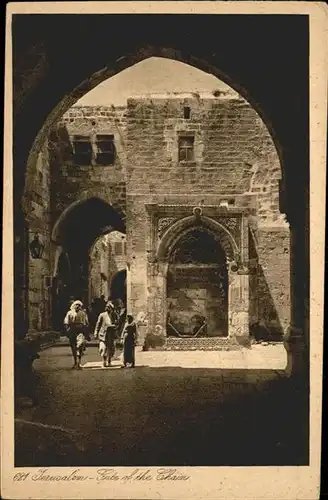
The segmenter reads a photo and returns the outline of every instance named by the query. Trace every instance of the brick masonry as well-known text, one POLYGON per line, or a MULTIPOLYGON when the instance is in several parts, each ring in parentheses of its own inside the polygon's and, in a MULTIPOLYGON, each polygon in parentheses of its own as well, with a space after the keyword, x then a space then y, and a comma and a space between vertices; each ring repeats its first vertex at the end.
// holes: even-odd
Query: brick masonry
POLYGON ((271 137, 261 119, 249 104, 238 98, 223 99, 179 98, 144 98, 128 100, 127 119, 127 207, 128 254, 131 258, 131 305, 134 310, 147 309, 148 291, 145 284, 147 283, 146 242, 144 235, 147 230, 145 203, 184 204, 197 205, 201 203, 214 205, 223 194, 234 198, 247 194, 254 200, 256 211, 249 221, 256 235, 255 264, 261 274, 250 278, 251 288, 250 321, 256 332, 261 328, 270 330, 274 326, 281 336, 289 322, 289 227, 279 209, 279 194, 280 166, 278 155, 271 137), (194 134, 194 160, 189 162, 178 162, 178 135, 194 134), (183 119, 184 106, 190 107, 190 119, 183 119))
POLYGON ((89 286, 89 301, 91 302, 92 298, 104 295, 107 300, 110 294, 110 286, 113 278, 118 271, 126 270, 126 255, 125 251, 126 247, 126 236, 116 230, 114 232, 99 238, 92 247, 90 255, 89 286))
POLYGON ((25 196, 26 214, 34 207, 33 224, 43 228, 46 248, 42 262, 30 264, 30 328, 50 326, 50 311, 41 313, 42 321, 37 322, 36 304, 49 302, 46 292, 40 284, 41 275, 52 274, 55 244, 51 242, 51 232, 57 220, 72 203, 92 197, 100 198, 116 209, 126 220, 128 287, 128 301, 131 312, 136 315, 147 311, 149 292, 147 255, 149 251, 147 236, 149 229, 146 208, 146 203, 197 205, 201 203, 215 206, 220 198, 227 196, 233 202, 246 194, 255 208, 249 220, 254 240, 250 253, 251 269, 249 278, 250 286, 250 323, 257 329, 272 329, 282 334, 289 324, 289 306, 290 302, 289 227, 279 209, 279 183, 281 175, 279 159, 274 143, 265 125, 251 106, 236 94, 222 97, 182 96, 149 96, 129 99, 125 108, 103 107, 74 107, 69 110, 51 133, 34 172, 28 180, 25 196), (93 159, 88 166, 76 166, 73 157, 73 135, 88 135, 93 145, 97 134, 110 134, 114 136, 117 155, 114 165, 105 166, 97 165, 93 159), (178 140, 180 135, 194 136, 194 156, 192 161, 179 161, 178 140), (184 107, 190 107, 190 118, 184 118, 184 107))
POLYGON ((27 214, 28 238, 28 245, 32 242, 36 233, 38 233, 42 244, 44 248, 41 259, 33 259, 28 247, 26 250, 28 254, 27 264, 28 284, 27 296, 29 312, 28 313, 29 331, 35 331, 50 330, 52 325, 51 310, 52 305, 51 284, 52 264, 54 256, 54 248, 51 242, 51 185, 50 164, 48 143, 46 143, 39 154, 33 176, 26 185, 25 198, 23 204, 27 214))
POLYGON ((124 108, 117 108, 97 107, 93 108, 85 107, 73 107, 68 111, 52 133, 54 153, 53 172, 54 214, 55 219, 68 207, 74 202, 92 197, 100 198, 116 208, 123 217, 125 216, 126 186, 125 181, 125 159, 126 155, 125 142, 125 127, 126 121, 124 108), (75 135, 84 135, 89 137, 94 147, 97 134, 114 135, 116 153, 115 164, 107 166, 97 165, 94 156, 90 165, 83 166, 74 164, 73 153, 73 139, 75 135))

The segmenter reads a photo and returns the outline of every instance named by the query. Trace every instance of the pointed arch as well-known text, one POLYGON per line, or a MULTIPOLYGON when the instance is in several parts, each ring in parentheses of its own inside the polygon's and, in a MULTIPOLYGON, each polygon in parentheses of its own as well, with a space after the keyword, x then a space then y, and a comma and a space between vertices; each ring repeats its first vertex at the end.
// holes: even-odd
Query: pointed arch
POLYGON ((156 255, 159 262, 166 262, 171 250, 180 238, 189 231, 195 229, 203 229, 211 233, 215 238, 219 240, 222 247, 225 252, 226 256, 229 261, 238 261, 239 257, 239 250, 235 240, 230 231, 217 221, 206 216, 197 217, 193 216, 189 216, 174 222, 165 232, 158 245, 156 255))
POLYGON ((88 232, 88 228, 92 232, 93 240, 100 235, 115 229, 121 232, 125 233, 125 224, 117 210, 104 199, 94 196, 96 197, 83 198, 73 203, 65 209, 56 222, 53 228, 52 235, 52 240, 58 244, 63 244, 64 233, 68 233, 75 227, 79 217, 88 214, 83 227, 83 231, 88 232))

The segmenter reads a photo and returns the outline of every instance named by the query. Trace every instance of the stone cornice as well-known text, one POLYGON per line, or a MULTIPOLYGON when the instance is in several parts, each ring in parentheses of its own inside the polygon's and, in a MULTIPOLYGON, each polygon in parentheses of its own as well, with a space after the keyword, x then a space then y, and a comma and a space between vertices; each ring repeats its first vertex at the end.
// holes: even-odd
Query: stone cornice
MULTIPOLYGON (((195 207, 198 207, 198 205, 190 204, 155 204, 150 203, 145 205, 146 209, 148 213, 159 217, 162 216, 184 216, 192 215, 195 207)), ((214 216, 219 217, 229 217, 233 216, 238 217, 246 216, 254 213, 254 209, 247 207, 236 207, 236 206, 225 208, 218 205, 199 205, 199 207, 202 211, 202 215, 212 217, 214 216)))

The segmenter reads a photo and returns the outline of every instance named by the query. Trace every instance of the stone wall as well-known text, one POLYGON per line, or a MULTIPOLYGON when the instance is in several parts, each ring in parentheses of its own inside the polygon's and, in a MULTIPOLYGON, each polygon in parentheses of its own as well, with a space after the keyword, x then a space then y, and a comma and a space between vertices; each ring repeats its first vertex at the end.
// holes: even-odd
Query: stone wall
POLYGON ((117 272, 126 269, 126 236, 118 231, 115 231, 107 235, 100 237, 95 243, 90 251, 89 291, 89 301, 91 302, 92 298, 99 297, 103 294, 107 300, 108 296, 109 298, 111 281, 117 272))
POLYGON ((279 192, 280 166, 278 156, 270 135, 259 116, 249 104, 239 97, 200 99, 194 97, 183 99, 175 98, 165 99, 151 98, 129 99, 127 113, 127 137, 129 186, 134 192, 149 196, 149 192, 166 195, 179 194, 186 192, 200 197, 212 194, 231 194, 256 193, 259 204, 258 211, 260 222, 276 222, 283 219, 279 211, 279 192), (194 160, 189 162, 178 162, 178 137, 180 135, 194 135, 194 160), (190 119, 183 119, 183 107, 190 107, 190 119), (148 175, 156 168, 156 175, 148 175))
POLYGON ((256 213, 251 217, 250 224, 256 236, 256 258, 260 275, 250 281, 251 319, 258 327, 257 320, 264 316, 266 325, 280 324, 278 330, 283 334, 289 321, 289 227, 279 209, 279 184, 281 176, 279 158, 273 141, 265 125, 251 106, 243 99, 236 95, 230 96, 203 98, 195 96, 180 98, 141 97, 128 100, 126 141, 127 151, 127 235, 131 285, 130 290, 130 303, 135 314, 147 308, 147 302, 152 291, 147 288, 147 255, 149 251, 147 237, 149 226, 144 203, 183 204, 216 204, 220 196, 227 196, 233 206, 239 196, 247 194, 256 206, 256 213), (179 161, 179 136, 193 136, 194 155, 191 161, 179 161), (190 110, 190 118, 184 118, 184 110, 188 106, 190 110), (274 304, 275 316, 273 320, 272 304, 274 304), (266 236, 270 235, 270 246, 266 236), (275 252, 269 250, 271 244, 275 252))
POLYGON ((55 220, 74 202, 94 197, 100 198, 112 205, 124 218, 126 193, 125 188, 125 161, 126 153, 124 136, 126 123, 125 114, 125 108, 91 107, 84 107, 74 106, 68 111, 52 132, 51 136, 54 149, 53 190, 55 197, 53 211, 55 220), (96 136, 101 135, 113 135, 116 151, 115 161, 113 165, 102 165, 96 163, 96 136), (74 139, 77 135, 89 137, 93 152, 90 164, 86 165, 77 165, 74 160, 74 139))
POLYGON ((29 331, 41 331, 51 329, 52 324, 51 311, 52 292, 51 285, 53 255, 54 249, 51 242, 51 226, 50 203, 51 197, 50 193, 51 187, 50 169, 48 149, 48 144, 46 143, 39 154, 37 160, 35 168, 33 172, 33 177, 27 185, 23 202, 24 209, 27 215, 28 225, 28 244, 30 245, 38 233, 39 240, 43 248, 41 258, 33 258, 30 249, 27 249, 28 255, 27 263, 28 275, 28 287, 27 296, 29 309, 28 312, 28 327, 29 331))
POLYGON ((259 329, 258 334, 264 338, 268 333, 276 338, 288 329, 290 317, 290 239, 289 230, 283 230, 280 228, 268 228, 260 229, 257 236, 258 268, 257 281, 258 313, 258 325, 259 329))
MULTIPOLYGON (((53 258, 50 240, 51 231, 61 214, 76 201, 97 197, 112 205, 126 220, 127 253, 119 266, 111 254, 109 274, 113 275, 122 265, 127 267, 127 289, 129 309, 136 316, 148 310, 150 295, 154 293, 149 284, 150 220, 147 213, 146 204, 155 203, 166 205, 217 205, 219 200, 226 197, 231 208, 243 204, 245 195, 253 211, 249 221, 254 240, 251 258, 253 272, 249 276, 250 322, 257 330, 271 329, 283 334, 289 322, 289 227, 279 209, 280 163, 274 143, 264 124, 252 107, 235 93, 218 97, 193 95, 161 97, 155 96, 129 99, 126 108, 103 107, 73 107, 65 114, 49 136, 49 145, 40 153, 34 179, 29 181, 26 192, 29 207, 35 208, 31 220, 31 227, 40 228, 46 244, 43 258, 38 262, 29 262, 30 285, 29 289, 30 313, 30 328, 44 328, 50 325, 48 292, 44 287, 45 277, 52 274, 53 258), (114 165, 98 165, 95 154, 96 140, 98 134, 114 136, 116 155, 114 165), (93 147, 89 165, 76 165, 73 144, 76 135, 88 137, 93 147), (179 137, 193 137, 193 157, 187 161, 179 159, 179 137)), ((162 302, 155 297, 154 304, 162 302)))
POLYGON ((97 240, 90 251, 89 284, 89 304, 93 298, 98 298, 103 294, 107 300, 108 297, 108 284, 110 277, 110 264, 112 257, 111 245, 106 241, 106 237, 102 237, 97 240))

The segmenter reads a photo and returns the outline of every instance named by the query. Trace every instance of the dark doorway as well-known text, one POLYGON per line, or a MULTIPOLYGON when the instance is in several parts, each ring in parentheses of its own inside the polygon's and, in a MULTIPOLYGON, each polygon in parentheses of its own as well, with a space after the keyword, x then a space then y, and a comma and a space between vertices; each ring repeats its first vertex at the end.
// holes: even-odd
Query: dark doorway
POLYGON ((116 273, 113 277, 110 286, 110 296, 112 300, 122 300, 123 303, 126 308, 126 270, 121 270, 116 273))
MULTIPOLYGON (((65 283, 61 287, 61 294, 66 302, 67 298, 71 297, 82 300, 85 306, 89 307, 89 296, 90 250, 97 239, 101 236, 115 230, 125 233, 125 225, 119 213, 110 205, 104 201, 98 198, 89 198, 73 205, 66 210, 59 219, 54 229, 53 235, 53 239, 64 248, 65 253, 67 254, 70 267, 69 280, 63 277, 59 279, 65 283)), ((60 276, 68 276, 68 273, 59 271, 60 276)))
POLYGON ((170 253, 167 286, 168 321, 174 328, 168 328, 168 335, 194 336, 201 327, 201 325, 206 323, 206 327, 202 328, 197 336, 208 336, 215 337, 228 335, 228 279, 225 253, 216 237, 204 229, 193 229, 182 235, 170 253))
POLYGON ((59 257, 58 264, 57 273, 53 280, 52 294, 53 312, 53 323, 55 330, 61 330, 63 325, 63 321, 68 309, 69 304, 70 296, 72 292, 71 285, 71 268, 68 255, 63 251, 59 257))

